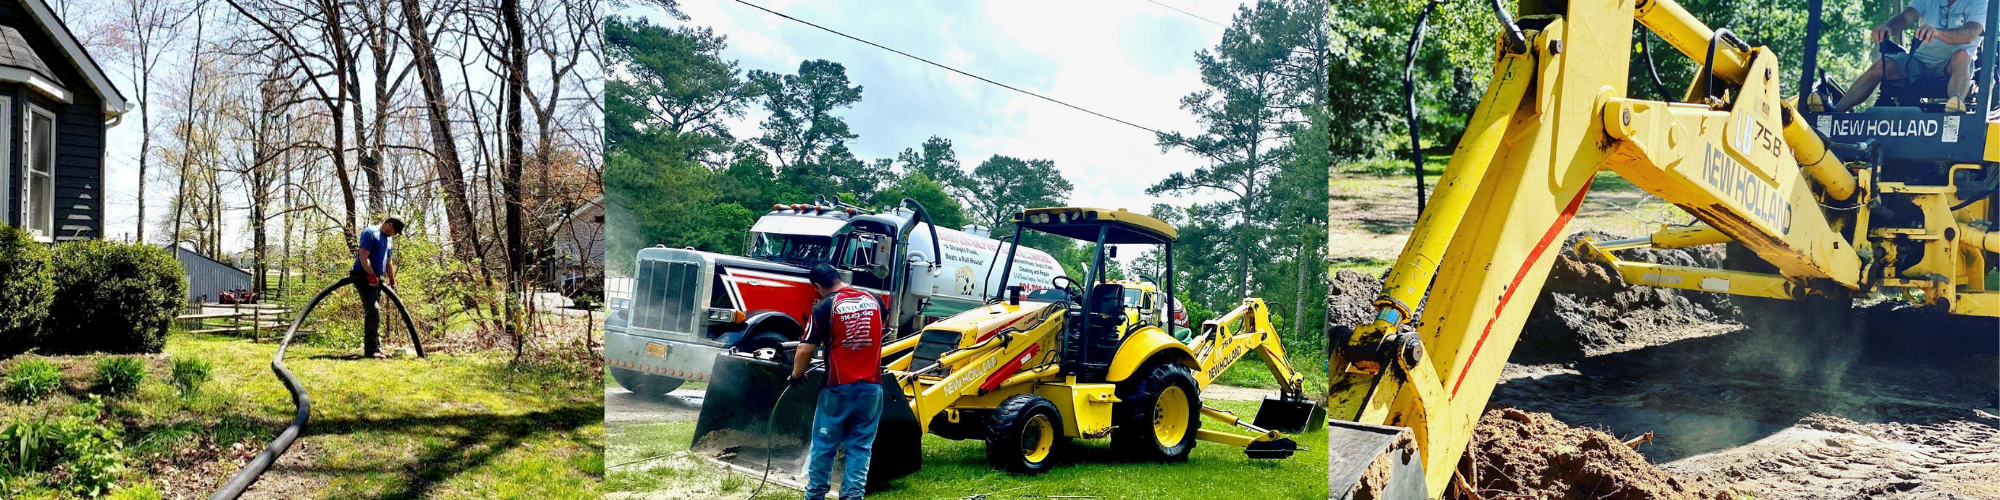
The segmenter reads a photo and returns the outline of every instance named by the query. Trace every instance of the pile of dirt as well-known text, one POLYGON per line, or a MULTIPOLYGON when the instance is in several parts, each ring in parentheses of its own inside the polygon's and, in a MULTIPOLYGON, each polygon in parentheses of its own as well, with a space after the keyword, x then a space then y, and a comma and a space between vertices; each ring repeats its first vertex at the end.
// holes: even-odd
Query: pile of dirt
POLYGON ((1979 421, 1959 420, 1927 424, 1891 423, 1862 423, 1836 416, 1814 414, 1800 421, 1796 425, 1751 444, 1666 464, 1665 469, 1711 479, 1760 498, 1835 499, 1895 498, 1904 499, 1931 499, 2000 498, 2000 427, 2000 417, 1974 410, 1979 421))
POLYGON ((1328 325, 1358 326, 1373 320, 1375 316, 1375 309, 1372 303, 1382 289, 1383 279, 1350 270, 1340 270, 1335 272, 1328 283, 1327 310, 1328 325))
MULTIPOLYGON (((1611 266, 1592 259, 1579 258, 1573 248, 1583 236, 1606 242, 1620 237, 1592 230, 1568 237, 1529 316, 1513 354, 1518 363, 1560 363, 1614 351, 1667 343, 1688 336, 1714 333, 1733 327, 1739 310, 1722 294, 1628 285, 1611 266)), ((1327 312, 1328 326, 1357 326, 1373 320, 1376 313, 1372 302, 1381 291, 1384 278, 1341 269, 1328 280, 1327 312)), ((1680 249, 1636 249, 1613 252, 1622 260, 1720 269, 1724 252, 1712 246, 1680 249)))
MULTIPOLYGON (((1592 231, 1568 237, 1528 318, 1514 355, 1525 362, 1561 362, 1617 350, 1664 344, 1691 334, 1690 325, 1721 325, 1734 323, 1739 311, 1724 294, 1638 286, 1626 283, 1614 268, 1598 260, 1578 257, 1574 244, 1585 236, 1601 242, 1620 238, 1614 235, 1592 231)), ((1635 249, 1612 252, 1621 260, 1672 265, 1720 268, 1723 255, 1721 248, 1709 246, 1678 249, 1635 249)))
POLYGON ((1614 500, 1728 500, 1732 493, 1696 479, 1685 478, 1660 469, 1617 438, 1602 431, 1569 426, 1544 413, 1527 412, 1511 408, 1489 409, 1481 418, 1460 469, 1472 494, 1454 487, 1449 498, 1460 499, 1501 497, 1535 500, 1607 499, 1614 500))

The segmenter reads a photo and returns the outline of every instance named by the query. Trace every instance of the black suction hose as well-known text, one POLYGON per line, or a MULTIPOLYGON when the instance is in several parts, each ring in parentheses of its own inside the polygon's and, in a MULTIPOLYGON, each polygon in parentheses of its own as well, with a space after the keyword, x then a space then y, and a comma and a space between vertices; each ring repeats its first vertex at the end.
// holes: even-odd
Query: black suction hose
MULTIPOLYGON (((285 365, 284 356, 289 345, 299 327, 320 302, 333 292, 345 286, 352 285, 361 286, 354 278, 348 277, 331 284, 312 298, 294 319, 280 343, 271 364, 273 370, 292 397, 296 410, 292 423, 260 453, 227 483, 212 496, 209 500, 234 500, 241 496, 293 443, 299 436, 310 417, 311 403, 301 384, 285 365)), ((412 322, 400 299, 390 287, 384 287, 409 329, 419 357, 423 357, 423 351, 412 322)))
MULTIPOLYGON (((767 419, 765 433, 766 441, 764 470, 757 489, 748 498, 753 500, 759 497, 767 484, 772 462, 772 451, 775 447, 774 422, 779 410, 790 390, 798 386, 788 384, 779 394, 767 419)), ((810 373, 814 369, 822 366, 823 362, 809 365, 806 373, 810 373)))
POLYGON ((1442 0, 1430 0, 1418 16, 1409 42, 1405 68, 1403 76, 1406 101, 1406 113, 1410 134, 1410 144, 1416 187, 1416 197, 1418 213, 1422 213, 1426 204, 1424 173, 1424 156, 1422 151, 1420 133, 1420 124, 1417 107, 1417 93, 1414 77, 1414 67, 1421 48, 1428 18, 1442 0))

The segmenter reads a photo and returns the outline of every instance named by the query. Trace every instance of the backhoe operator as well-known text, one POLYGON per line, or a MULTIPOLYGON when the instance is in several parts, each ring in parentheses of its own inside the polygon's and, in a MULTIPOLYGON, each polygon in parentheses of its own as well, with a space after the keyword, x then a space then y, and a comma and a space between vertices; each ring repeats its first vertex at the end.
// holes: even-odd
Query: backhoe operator
POLYGON ((1836 111, 1848 111, 1870 97, 1881 81, 1948 76, 1948 97, 1944 110, 1949 113, 1965 112, 1965 97, 1970 87, 1972 70, 1983 35, 1983 25, 1988 5, 1987 0, 1914 0, 1908 7, 1871 30, 1870 39, 1878 43, 1913 26, 1915 39, 1922 43, 1912 52, 1885 55, 1858 78, 1835 108, 1836 111))
POLYGON ((837 451, 846 453, 840 499, 845 500, 862 500, 875 438, 882 415, 881 356, 883 325, 880 302, 870 293, 848 286, 832 266, 821 262, 810 270, 808 279, 822 298, 812 310, 808 328, 795 353, 789 381, 795 386, 802 383, 816 350, 827 348, 826 386, 819 390, 812 427, 806 499, 822 500, 829 491, 834 458, 837 451))

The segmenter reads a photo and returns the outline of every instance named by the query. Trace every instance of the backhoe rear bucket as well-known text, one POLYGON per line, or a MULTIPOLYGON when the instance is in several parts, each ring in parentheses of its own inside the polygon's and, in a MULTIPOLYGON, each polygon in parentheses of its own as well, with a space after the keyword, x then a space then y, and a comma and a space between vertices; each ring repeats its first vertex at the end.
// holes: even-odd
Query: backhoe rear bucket
POLYGON ((1341 500, 1423 500, 1427 498, 1424 473, 1420 455, 1414 445, 1411 430, 1403 427, 1380 426, 1343 421, 1329 423, 1329 499, 1341 500))
POLYGON ((1266 397, 1255 414, 1252 424, 1260 428, 1278 431, 1287 434, 1299 434, 1315 430, 1326 420, 1324 409, 1310 401, 1291 400, 1266 397))
MULTIPOLYGON (((771 481, 798 487, 805 480, 813 420, 819 391, 826 376, 823 368, 809 370, 806 382, 788 389, 786 380, 791 368, 780 363, 739 356, 717 355, 692 440, 695 452, 714 458, 744 472, 761 476, 768 460, 771 481)), ((868 488, 876 490, 890 481, 911 474, 921 467, 921 430, 901 390, 891 382, 883 384, 883 410, 872 452, 868 488)), ((840 473, 833 474, 837 485, 840 473)))

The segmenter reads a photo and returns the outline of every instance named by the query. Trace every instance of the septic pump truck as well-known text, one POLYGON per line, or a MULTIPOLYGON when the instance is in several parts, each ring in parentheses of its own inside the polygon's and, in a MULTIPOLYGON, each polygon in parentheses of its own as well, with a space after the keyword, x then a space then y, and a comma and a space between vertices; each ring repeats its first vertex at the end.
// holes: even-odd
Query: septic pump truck
MULTIPOLYGON (((918 334, 884 346, 884 409, 869 476, 870 486, 879 486, 919 469, 921 435, 983 440, 991 466, 1024 475, 1046 471, 1065 440, 1110 438, 1114 451, 1133 458, 1154 461, 1186 461, 1198 439, 1243 448, 1249 458, 1289 458, 1299 447, 1284 435, 1308 431, 1324 421, 1324 413, 1304 393, 1304 377, 1291 367, 1263 300, 1251 298, 1224 316, 1203 323, 1198 333, 1185 343, 1151 322, 1126 324, 1123 284, 1107 280, 1101 271, 1115 252, 1110 245, 1159 245, 1166 255, 1166 290, 1174 290, 1171 253, 1176 230, 1158 219, 1122 210, 1066 207, 1030 209, 1015 215, 1015 240, 1029 230, 1095 243, 1093 264, 1085 282, 1058 275, 1048 284, 1063 293, 1025 300, 1021 285, 1009 286, 981 306, 928 325, 918 334), (1200 392, 1237 360, 1253 351, 1260 355, 1280 383, 1280 396, 1264 400, 1252 423, 1200 403, 1200 392), (1248 431, 1242 434, 1200 428, 1202 416, 1248 431)), ((720 354, 695 431, 696 449, 716 446, 703 441, 709 434, 770 433, 761 439, 738 439, 722 460, 745 472, 762 473, 767 462, 780 482, 803 473, 816 390, 778 391, 790 369, 779 361, 720 354)), ((826 373, 816 366, 802 387, 817 388, 826 373)), ((1012 255, 1002 269, 1003 282, 1014 270, 1012 255)))

